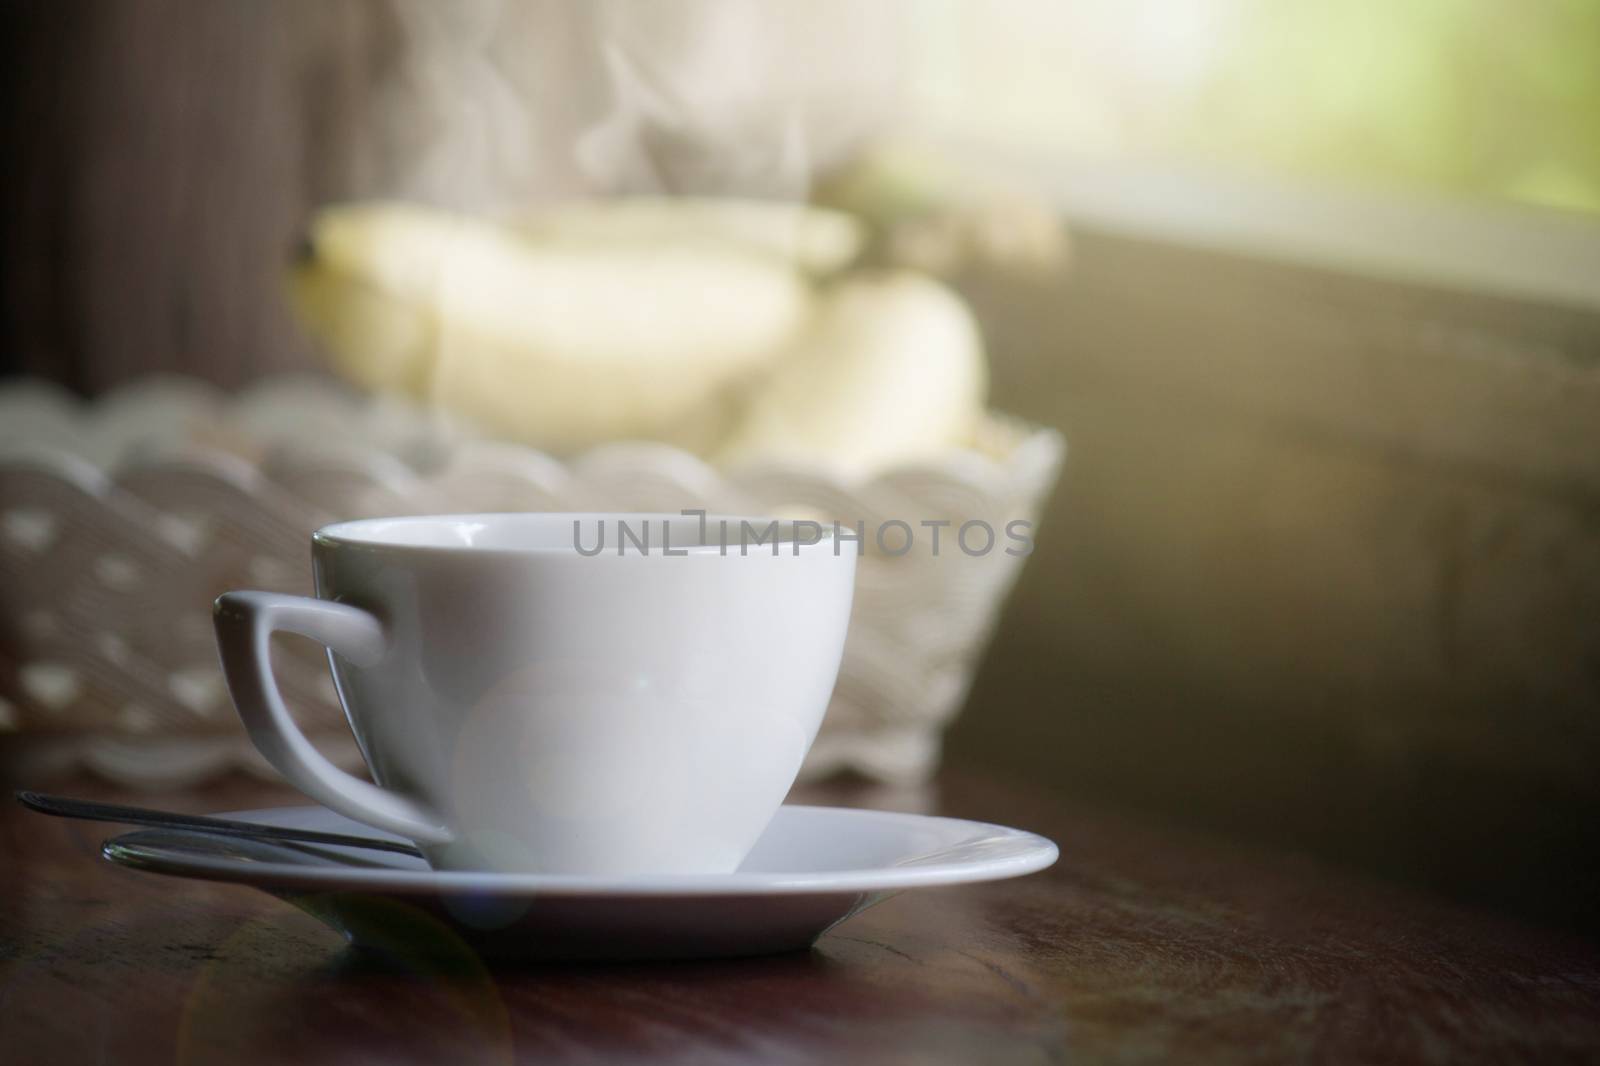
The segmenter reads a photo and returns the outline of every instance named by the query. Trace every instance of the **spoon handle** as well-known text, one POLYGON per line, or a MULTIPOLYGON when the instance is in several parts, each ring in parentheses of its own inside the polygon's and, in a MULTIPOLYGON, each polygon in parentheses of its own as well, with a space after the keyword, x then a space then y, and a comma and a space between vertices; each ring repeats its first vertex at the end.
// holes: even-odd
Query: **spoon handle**
POLYGON ((241 837, 370 849, 421 857, 422 853, 410 843, 368 837, 288 828, 214 817, 183 814, 122 805, 101 803, 23 790, 14 793, 21 804, 37 812, 60 817, 202 831, 241 837))

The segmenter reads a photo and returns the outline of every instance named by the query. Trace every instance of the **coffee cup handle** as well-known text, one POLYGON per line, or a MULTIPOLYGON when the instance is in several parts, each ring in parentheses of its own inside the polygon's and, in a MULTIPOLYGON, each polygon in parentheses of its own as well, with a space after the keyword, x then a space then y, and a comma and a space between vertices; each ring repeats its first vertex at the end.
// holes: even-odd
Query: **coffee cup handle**
POLYGON ((357 666, 374 666, 385 654, 387 639, 381 622, 373 614, 353 606, 313 598, 251 591, 226 592, 214 602, 214 624, 227 685, 251 740, 268 762, 299 790, 330 809, 368 825, 403 835, 421 844, 448 844, 454 836, 437 816, 413 800, 385 790, 340 769, 316 750, 291 718, 271 671, 268 643, 272 633, 280 630, 310 637, 357 666))

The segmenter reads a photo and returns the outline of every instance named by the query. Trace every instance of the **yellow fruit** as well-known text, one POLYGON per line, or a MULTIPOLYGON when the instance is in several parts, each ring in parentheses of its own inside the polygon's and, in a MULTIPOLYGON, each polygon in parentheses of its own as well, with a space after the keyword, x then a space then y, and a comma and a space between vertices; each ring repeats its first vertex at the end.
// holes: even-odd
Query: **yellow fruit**
POLYGON ((810 315, 811 289, 790 265, 764 252, 688 227, 678 234, 616 230, 606 239, 532 231, 408 205, 366 204, 326 209, 313 222, 307 254, 295 267, 291 289, 308 325, 330 351, 336 368, 360 384, 409 390, 495 433, 557 452, 571 452, 604 440, 672 434, 736 380, 771 360, 790 343, 810 315))
POLYGON ((859 476, 969 442, 985 403, 987 371, 977 326, 962 299, 937 281, 904 271, 853 277, 838 284, 821 302, 814 325, 770 377, 750 396, 746 412, 718 454, 729 465, 770 458, 823 463, 859 476))
POLYGON ((786 262, 809 274, 831 274, 851 264, 865 244, 864 226, 851 214, 794 203, 724 198, 630 197, 566 202, 535 211, 519 213, 508 224, 537 240, 577 240, 594 244, 713 239, 786 262))

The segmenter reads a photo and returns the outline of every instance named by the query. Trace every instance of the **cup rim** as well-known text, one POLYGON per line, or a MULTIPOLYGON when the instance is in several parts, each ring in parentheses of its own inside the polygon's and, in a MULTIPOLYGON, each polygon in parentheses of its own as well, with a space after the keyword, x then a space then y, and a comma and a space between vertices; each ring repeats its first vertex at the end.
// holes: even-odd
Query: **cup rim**
POLYGON ((832 524, 810 519, 787 519, 768 516, 705 514, 708 543, 672 544, 670 556, 665 553, 668 546, 654 539, 641 549, 630 540, 622 553, 608 543, 602 552, 581 553, 576 544, 546 545, 537 544, 497 545, 416 542, 383 535, 387 527, 424 523, 462 526, 519 521, 558 523, 608 520, 637 523, 697 522, 698 514, 655 512, 546 512, 530 511, 405 515, 344 520, 323 526, 312 533, 313 545, 402 553, 526 556, 632 557, 676 557, 680 555, 724 557, 814 554, 836 544, 832 524), (775 541, 764 539, 747 541, 744 552, 739 552, 741 523, 748 523, 755 531, 764 531, 776 522, 780 533, 775 541), (796 540, 792 534, 796 523, 809 523, 819 529, 817 540, 796 540), (728 540, 725 547, 720 537, 721 522, 727 522, 728 540))

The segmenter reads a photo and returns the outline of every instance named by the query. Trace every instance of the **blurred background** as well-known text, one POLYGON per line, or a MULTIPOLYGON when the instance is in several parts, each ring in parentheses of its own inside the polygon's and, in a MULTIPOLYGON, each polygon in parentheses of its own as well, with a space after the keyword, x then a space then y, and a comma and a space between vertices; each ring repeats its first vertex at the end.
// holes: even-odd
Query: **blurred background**
MULTIPOLYGON (((484 220, 541 209, 592 247, 647 249, 664 223, 623 219, 624 234, 570 222, 572 198, 806 203, 850 220, 846 265, 809 266, 801 318, 851 319, 837 295, 895 272, 957 295, 983 341, 905 348, 871 387, 847 368, 811 403, 812 426, 851 424, 834 402, 886 417, 933 401, 940 367, 981 358, 981 373, 952 386, 968 415, 935 432, 911 424, 860 477, 977 446, 971 404, 1062 433, 1068 450, 1054 494, 1041 490, 1038 537, 993 632, 979 618, 963 669, 982 662, 943 743, 946 763, 1004 769, 1077 799, 1313 854, 1557 924, 1595 928, 1600 875, 1600 116, 1600 0, 1343 0, 907 0, 901 3, 245 2, 19 2, 1 7, 0 367, 11 382, 49 380, 90 401, 154 374, 185 374, 229 391, 294 371, 482 416, 482 396, 416 384, 414 357, 476 366, 481 354, 430 304, 428 344, 368 328, 362 293, 413 294, 408 248, 429 272, 448 255, 414 234, 484 220), (331 206, 399 201, 427 215, 343 215, 331 206), (365 272, 350 295, 316 270, 365 272)), ((477 378, 514 397, 485 420, 489 434, 566 458, 611 437, 656 436, 723 470, 765 455, 803 462, 816 451, 796 416, 743 453, 674 434, 519 420, 516 396, 543 395, 585 413, 541 363, 477 378)), ((10 652, 12 731, 49 731, 10 652)), ((680 353, 685 375, 712 372, 699 342, 680 353)), ((854 325, 826 343, 854 351, 854 325)), ((861 319, 890 321, 866 295, 861 319)))

